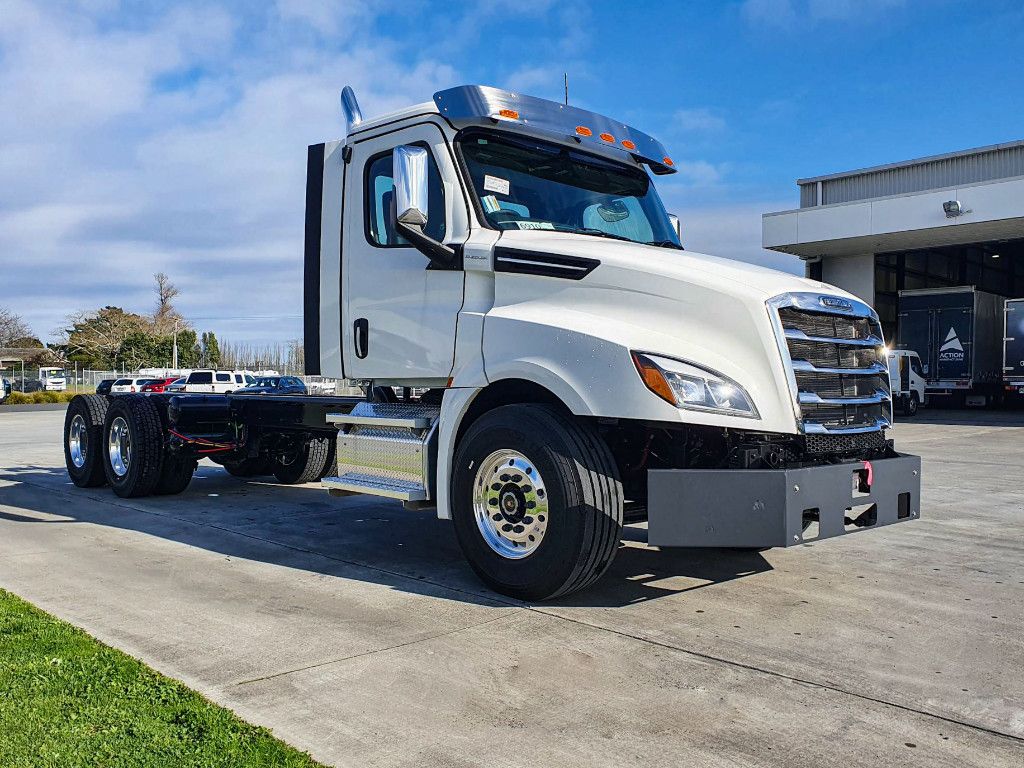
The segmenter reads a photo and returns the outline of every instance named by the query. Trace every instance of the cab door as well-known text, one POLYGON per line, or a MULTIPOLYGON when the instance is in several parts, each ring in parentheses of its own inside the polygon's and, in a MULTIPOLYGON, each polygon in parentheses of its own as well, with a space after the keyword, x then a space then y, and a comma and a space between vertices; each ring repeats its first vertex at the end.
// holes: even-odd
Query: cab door
POLYGON ((463 243, 468 232, 468 213, 451 152, 440 126, 427 122, 366 138, 352 137, 352 153, 345 176, 342 252, 342 336, 346 377, 359 379, 410 380, 438 384, 447 380, 453 368, 457 317, 463 302, 464 276, 460 264, 453 269, 431 267, 428 258, 395 232, 395 196, 393 178, 393 148, 402 145, 419 145, 429 150, 429 198, 427 234, 445 244, 463 243))

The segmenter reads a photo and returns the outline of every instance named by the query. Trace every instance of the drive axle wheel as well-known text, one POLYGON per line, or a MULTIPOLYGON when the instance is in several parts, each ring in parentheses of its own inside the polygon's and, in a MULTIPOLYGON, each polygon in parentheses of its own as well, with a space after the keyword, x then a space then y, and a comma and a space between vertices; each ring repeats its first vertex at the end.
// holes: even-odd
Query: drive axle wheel
POLYGON ((311 482, 320 479, 324 471, 330 452, 330 439, 324 438, 313 438, 301 446, 295 453, 284 456, 278 456, 273 459, 272 471, 276 479, 283 484, 299 484, 311 482))
POLYGON ((73 398, 67 409, 64 430, 64 449, 67 471, 75 485, 79 487, 95 487, 104 485, 107 481, 104 469, 103 451, 104 419, 107 408, 107 398, 97 395, 80 395, 73 398))
POLYGON ((107 479, 115 493, 124 498, 145 496, 151 494, 160 478, 163 453, 163 431, 156 405, 145 395, 134 394, 116 397, 110 403, 104 421, 102 449, 104 458, 103 464, 107 479))
POLYGON ((456 536, 472 568, 487 585, 499 593, 526 600, 544 600, 577 591, 595 582, 609 566, 617 550, 623 522, 623 490, 609 449, 596 433, 553 408, 533 404, 505 406, 485 414, 470 426, 457 448, 452 481, 452 513, 456 536))

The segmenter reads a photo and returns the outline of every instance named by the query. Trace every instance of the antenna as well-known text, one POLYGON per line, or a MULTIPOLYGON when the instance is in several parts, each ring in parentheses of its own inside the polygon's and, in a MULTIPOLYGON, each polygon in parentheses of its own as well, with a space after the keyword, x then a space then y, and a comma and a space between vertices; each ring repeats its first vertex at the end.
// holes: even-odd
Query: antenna
POLYGON ((568 79, 567 72, 563 73, 564 77, 564 95, 565 105, 568 106, 568 79))

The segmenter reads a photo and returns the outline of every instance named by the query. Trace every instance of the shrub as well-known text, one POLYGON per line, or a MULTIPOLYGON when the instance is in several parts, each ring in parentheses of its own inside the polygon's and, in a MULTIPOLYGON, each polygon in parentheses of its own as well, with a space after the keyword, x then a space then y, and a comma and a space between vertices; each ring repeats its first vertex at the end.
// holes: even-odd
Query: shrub
POLYGON ((69 402, 77 394, 72 392, 37 391, 30 393, 24 393, 15 391, 2 401, 0 401, 4 405, 40 404, 49 403, 64 403, 69 402))

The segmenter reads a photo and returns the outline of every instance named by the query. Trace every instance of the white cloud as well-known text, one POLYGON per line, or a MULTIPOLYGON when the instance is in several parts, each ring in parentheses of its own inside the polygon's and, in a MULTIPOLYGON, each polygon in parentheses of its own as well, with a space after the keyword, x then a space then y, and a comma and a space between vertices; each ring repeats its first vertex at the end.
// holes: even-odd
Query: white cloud
POLYGON ((760 26, 777 27, 791 27, 801 22, 814 23, 825 21, 870 21, 879 14, 904 5, 906 0, 745 0, 741 10, 744 17, 749 23, 760 26))
POLYGON ((369 35, 369 14, 341 14, 353 43, 321 50, 301 30, 314 23, 329 24, 322 17, 304 17, 296 4, 287 11, 294 34, 279 21, 264 40, 247 41, 252 50, 241 50, 236 23, 217 7, 178 7, 170 13, 120 26, 98 15, 14 1, 6 4, 0 32, 0 241, 0 253, 8 257, 0 283, 0 304, 14 304, 41 336, 50 336, 70 311, 112 303, 137 311, 150 309, 152 272, 165 270, 183 290, 178 307, 192 317, 275 315, 281 323, 199 321, 219 331, 227 325, 235 338, 289 338, 300 334, 302 238, 306 146, 341 132, 337 100, 341 85, 353 84, 368 116, 413 103, 458 79, 446 63, 417 57, 388 39, 369 35))
POLYGON ((693 133, 715 133, 726 129, 726 122, 724 118, 707 108, 678 109, 673 116, 673 122, 676 127, 686 132, 693 133))

